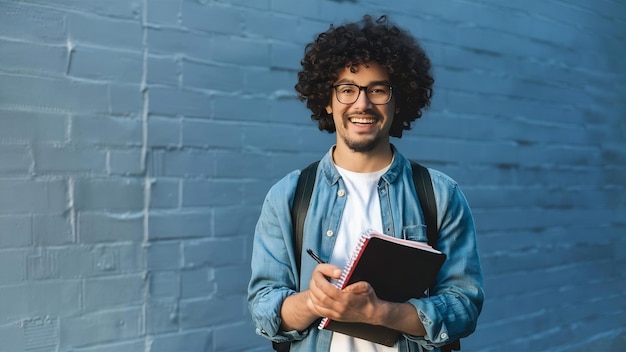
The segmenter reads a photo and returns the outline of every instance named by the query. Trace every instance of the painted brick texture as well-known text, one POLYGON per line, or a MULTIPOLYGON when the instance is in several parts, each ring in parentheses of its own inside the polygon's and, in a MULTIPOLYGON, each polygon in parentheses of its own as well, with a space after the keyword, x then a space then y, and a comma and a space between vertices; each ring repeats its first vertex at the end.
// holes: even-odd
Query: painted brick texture
POLYGON ((436 83, 432 107, 396 145, 408 156, 448 173, 460 183, 473 208, 478 230, 487 297, 476 333, 463 341, 463 351, 618 351, 626 342, 626 73, 626 2, 621 0, 504 2, 495 0, 395 1, 392 6, 369 0, 321 0, 300 2, 283 0, 110 0, 104 1, 0 0, 0 352, 149 352, 268 351, 270 343, 255 335, 247 310, 246 294, 253 229, 266 191, 279 177, 322 156, 335 137, 318 131, 293 89, 305 44, 332 22, 358 19, 363 13, 386 14, 417 36, 432 58, 436 83))

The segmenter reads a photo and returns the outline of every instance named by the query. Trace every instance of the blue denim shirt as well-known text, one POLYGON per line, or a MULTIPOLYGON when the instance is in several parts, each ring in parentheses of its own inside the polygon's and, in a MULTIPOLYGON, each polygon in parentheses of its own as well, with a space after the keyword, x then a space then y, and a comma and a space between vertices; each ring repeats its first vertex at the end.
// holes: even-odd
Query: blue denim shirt
MULTIPOLYGON (((418 351, 435 349, 444 344, 468 335, 474 331, 483 304, 482 271, 478 255, 474 222, 466 200, 456 182, 441 172, 429 169, 433 183, 437 206, 439 237, 437 248, 446 254, 447 258, 437 277, 437 283, 429 297, 409 300, 416 310, 428 334, 423 337, 404 335, 406 339, 400 339, 399 351, 418 351)), ((248 290, 249 307, 257 333, 276 342, 293 341, 291 351, 329 351, 332 331, 318 330, 316 322, 304 331, 281 331, 280 308, 285 297, 308 288, 312 272, 317 263, 305 253, 301 259, 301 272, 297 273, 290 211, 300 171, 296 170, 287 175, 271 188, 265 199, 255 232, 251 262, 252 272, 248 290)), ((423 217, 414 187, 410 162, 394 148, 395 158, 387 172, 382 176, 378 186, 384 232, 388 235, 423 242, 428 242, 423 217)), ((329 259, 332 252, 346 200, 343 192, 344 184, 333 163, 330 152, 320 161, 310 207, 304 223, 303 248, 312 248, 325 262, 329 259)))

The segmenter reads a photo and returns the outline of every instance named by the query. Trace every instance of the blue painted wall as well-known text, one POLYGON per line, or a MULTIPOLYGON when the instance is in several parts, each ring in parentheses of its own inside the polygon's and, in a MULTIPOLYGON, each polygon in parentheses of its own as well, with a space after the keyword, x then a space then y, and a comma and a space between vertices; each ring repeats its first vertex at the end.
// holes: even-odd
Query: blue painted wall
POLYGON ((0 0, 0 351, 146 352, 268 350, 268 343, 255 335, 247 314, 246 293, 253 228, 266 190, 282 175, 320 157, 333 141, 333 136, 318 131, 292 90, 304 45, 331 22, 357 19, 365 12, 386 13, 417 36, 429 52, 435 65, 436 87, 432 108, 397 145, 409 156, 448 173, 460 182, 474 210, 486 277, 487 302, 476 333, 464 342, 464 351, 615 351, 626 342, 626 55, 626 4, 623 0, 529 1, 394 1, 392 7, 381 1, 197 0, 117 0, 95 1, 41 0, 0 0))

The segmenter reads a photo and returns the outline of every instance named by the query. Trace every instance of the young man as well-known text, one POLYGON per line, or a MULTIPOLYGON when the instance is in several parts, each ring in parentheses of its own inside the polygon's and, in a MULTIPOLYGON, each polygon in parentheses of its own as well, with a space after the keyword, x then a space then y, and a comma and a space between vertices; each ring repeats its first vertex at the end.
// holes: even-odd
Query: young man
POLYGON ((439 236, 436 247, 447 255, 430 296, 398 303, 380 300, 368 282, 357 282, 340 291, 328 281, 338 278, 361 232, 370 228, 391 236, 427 242, 426 230, 413 182, 410 162, 390 142, 390 136, 400 138, 430 101, 433 79, 430 72, 430 62, 422 49, 411 36, 382 17, 376 21, 365 15, 361 21, 330 28, 307 46, 296 88, 300 98, 306 102, 321 130, 336 133, 336 143, 320 161, 310 205, 304 225, 303 248, 312 248, 327 264, 319 264, 305 254, 301 259, 301 271, 297 271, 290 212, 300 171, 293 171, 273 186, 266 197, 255 232, 252 259, 252 274, 248 291, 249 307, 258 333, 276 342, 292 341, 290 351, 419 351, 435 349, 473 332, 483 304, 482 273, 477 250, 474 223, 466 200, 456 183, 441 172, 429 169, 436 198, 439 236), (389 347, 327 330, 317 330, 320 317, 328 317, 336 321, 359 322, 386 326, 404 333, 394 346, 389 347))

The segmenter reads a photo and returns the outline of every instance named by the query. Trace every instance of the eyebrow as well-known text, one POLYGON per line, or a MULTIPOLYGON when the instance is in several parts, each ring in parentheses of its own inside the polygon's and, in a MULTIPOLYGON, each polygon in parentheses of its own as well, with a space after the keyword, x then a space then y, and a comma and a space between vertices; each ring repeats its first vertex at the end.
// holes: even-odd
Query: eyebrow
MULTIPOLYGON (((359 86, 361 85, 356 84, 353 80, 347 79, 344 78, 336 82, 335 85, 346 84, 353 84, 359 86)), ((377 81, 373 81, 366 85, 367 86, 369 86, 377 84, 391 85, 391 83, 387 80, 379 80, 377 81)))

